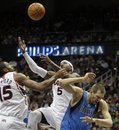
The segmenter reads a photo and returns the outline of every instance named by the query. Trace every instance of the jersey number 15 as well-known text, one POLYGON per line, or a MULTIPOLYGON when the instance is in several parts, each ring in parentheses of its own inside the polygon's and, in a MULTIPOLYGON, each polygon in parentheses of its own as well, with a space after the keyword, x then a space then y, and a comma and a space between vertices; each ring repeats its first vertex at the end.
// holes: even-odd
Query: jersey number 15
POLYGON ((7 100, 12 98, 13 94, 10 89, 11 89, 11 86, 7 85, 9 86, 3 86, 3 88, 0 88, 0 100, 3 101, 7 100))

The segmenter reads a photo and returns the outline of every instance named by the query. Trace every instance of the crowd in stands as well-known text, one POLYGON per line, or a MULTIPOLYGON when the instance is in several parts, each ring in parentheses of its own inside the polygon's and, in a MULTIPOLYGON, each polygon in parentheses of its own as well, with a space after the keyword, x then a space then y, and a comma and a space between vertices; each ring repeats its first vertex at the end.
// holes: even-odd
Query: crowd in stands
POLYGON ((74 42, 101 42, 118 41, 119 39, 119 26, 118 28, 119 22, 119 9, 117 6, 116 8, 108 9, 99 9, 95 12, 95 8, 84 10, 76 14, 62 14, 53 18, 50 20, 42 20, 38 22, 35 22, 31 20, 26 15, 22 14, 6 14, 6 17, 2 17, 1 21, 0 22, 0 38, 1 44, 15 44, 17 39, 16 39, 18 35, 23 36, 28 43, 53 43, 74 42), (6 26, 6 22, 7 20, 7 24, 6 26))

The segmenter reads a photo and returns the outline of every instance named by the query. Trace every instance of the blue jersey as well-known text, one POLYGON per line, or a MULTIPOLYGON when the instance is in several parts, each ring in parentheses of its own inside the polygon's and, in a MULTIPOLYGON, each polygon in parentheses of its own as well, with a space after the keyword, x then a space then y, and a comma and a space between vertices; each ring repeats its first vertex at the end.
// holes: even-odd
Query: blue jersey
POLYGON ((90 128, 89 123, 81 122, 80 118, 83 117, 87 116, 92 117, 93 117, 96 111, 97 111, 98 105, 88 104, 87 99, 87 93, 88 92, 84 91, 81 99, 75 106, 71 107, 70 108, 70 104, 68 107, 64 117, 62 121, 62 122, 60 130, 90 130, 90 128))

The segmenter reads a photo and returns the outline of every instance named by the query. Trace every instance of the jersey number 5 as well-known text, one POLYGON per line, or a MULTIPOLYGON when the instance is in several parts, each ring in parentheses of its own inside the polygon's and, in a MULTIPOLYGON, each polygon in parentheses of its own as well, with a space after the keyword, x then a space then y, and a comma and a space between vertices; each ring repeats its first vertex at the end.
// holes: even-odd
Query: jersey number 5
POLYGON ((13 97, 13 94, 10 89, 11 89, 11 86, 3 86, 3 88, 0 88, 0 100, 3 101, 10 99, 13 97))
POLYGON ((59 87, 57 89, 57 95, 61 95, 62 93, 62 89, 63 88, 59 87))

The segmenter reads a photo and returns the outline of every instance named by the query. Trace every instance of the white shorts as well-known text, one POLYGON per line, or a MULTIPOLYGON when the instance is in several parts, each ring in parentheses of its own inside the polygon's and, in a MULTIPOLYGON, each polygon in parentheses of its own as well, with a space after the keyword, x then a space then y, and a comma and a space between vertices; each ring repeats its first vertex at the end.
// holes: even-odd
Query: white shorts
POLYGON ((47 107, 45 108, 36 109, 41 112, 42 112, 45 117, 47 121, 50 125, 52 127, 56 129, 56 130, 60 130, 61 119, 63 118, 60 119, 59 116, 61 115, 58 115, 53 111, 51 107, 47 107))
POLYGON ((21 122, 21 120, 14 117, 0 115, 0 130, 28 130, 26 129, 26 125, 25 122, 24 124, 22 120, 21 122))
POLYGON ((45 108, 41 108, 36 110, 42 112, 45 117, 47 121, 50 125, 52 127, 56 128, 56 126, 54 114, 51 108, 49 107, 45 108))

